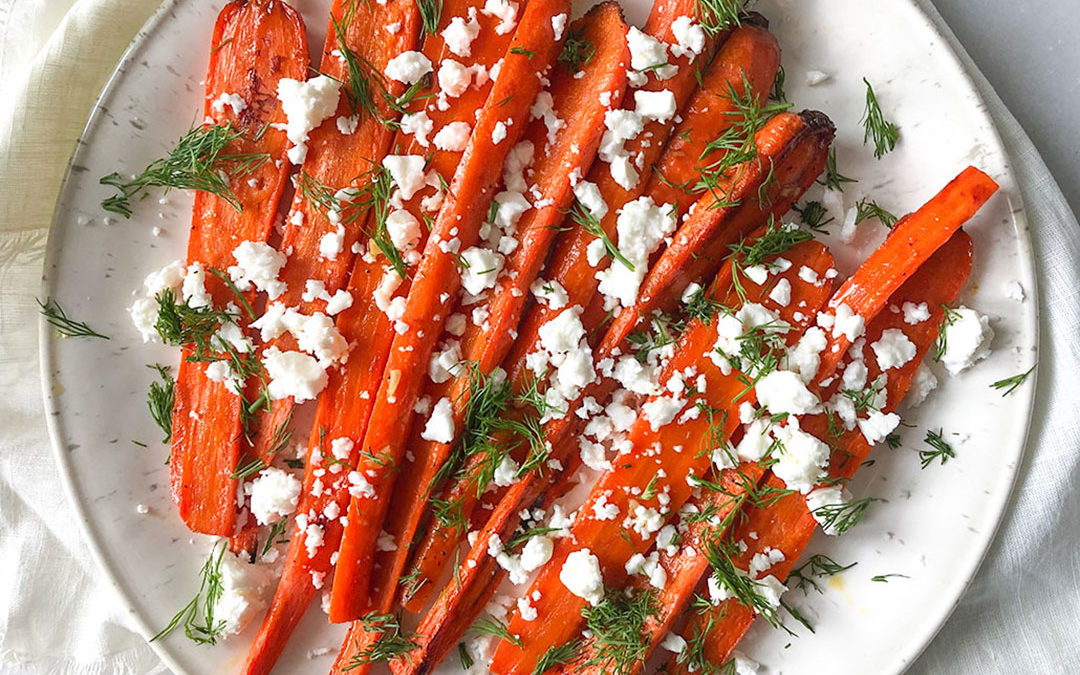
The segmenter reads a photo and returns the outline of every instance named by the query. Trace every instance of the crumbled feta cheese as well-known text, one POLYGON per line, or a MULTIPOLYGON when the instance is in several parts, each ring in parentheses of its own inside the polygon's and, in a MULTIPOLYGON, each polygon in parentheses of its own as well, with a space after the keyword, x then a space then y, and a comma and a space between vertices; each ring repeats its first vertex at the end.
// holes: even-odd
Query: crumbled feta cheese
POLYGON ((188 266, 181 289, 182 297, 191 308, 208 307, 212 306, 212 298, 205 288, 205 281, 206 275, 204 266, 199 262, 195 262, 188 266))
POLYGON ((686 640, 677 634, 669 631, 660 644, 665 649, 675 654, 681 654, 686 650, 687 646, 686 640))
POLYGON ((557 281, 548 281, 541 278, 537 278, 530 287, 530 290, 536 298, 537 302, 548 307, 553 310, 561 309, 567 305, 569 301, 569 297, 567 292, 563 286, 557 281))
POLYGON ((477 295, 489 288, 494 287, 498 276, 504 264, 504 256, 492 250, 475 246, 463 251, 460 257, 464 265, 461 270, 461 282, 464 289, 472 295, 477 295))
POLYGON ((598 605, 604 597, 604 586, 598 558, 588 549, 582 549, 569 554, 560 571, 560 580, 567 589, 576 596, 584 599, 594 606, 598 605))
POLYGON ((268 467, 260 472, 250 485, 250 511, 260 525, 268 525, 295 512, 302 486, 299 480, 291 474, 278 468, 268 467))
POLYGON ((243 241, 234 249, 233 255, 238 265, 228 267, 228 274, 239 290, 244 291, 250 290, 253 286, 259 290, 265 292, 270 300, 278 298, 286 289, 286 284, 278 280, 279 272, 286 262, 286 256, 264 242, 243 241))
POLYGON ((425 174, 424 170, 426 162, 424 156, 414 155, 387 155, 382 162, 383 166, 388 170, 394 183, 400 192, 401 200, 410 200, 425 184, 425 174))
POLYGON ((521 568, 527 572, 536 571, 550 560, 553 552, 554 546, 552 539, 549 536, 540 534, 529 538, 522 549, 521 556, 521 568))
POLYGON ((825 534, 832 536, 840 534, 836 529, 835 519, 826 519, 818 511, 825 507, 840 507, 850 501, 850 494, 840 486, 828 486, 815 489, 806 495, 806 502, 808 510, 822 527, 825 534))
POLYGON ((565 30, 568 20, 568 14, 564 13, 553 16, 551 22, 554 34, 554 40, 557 41, 561 40, 565 30))
POLYGON ((938 386, 938 379, 930 368, 923 362, 917 370, 913 379, 905 400, 906 405, 912 409, 922 404, 930 393, 938 386))
POLYGON ((861 418, 857 420, 858 427, 868 443, 872 445, 882 441, 890 433, 896 429, 900 422, 900 417, 894 413, 884 413, 878 410, 874 410, 869 413, 866 419, 861 418))
POLYGON ((470 8, 468 22, 461 16, 453 17, 448 25, 441 33, 447 47, 453 54, 463 57, 471 57, 471 43, 479 36, 480 27, 476 17, 476 12, 474 8, 470 8))
POLYGON ((1017 280, 1012 280, 1007 282, 1004 288, 1004 292, 1006 297, 1017 302, 1023 302, 1025 299, 1025 292, 1021 284, 1017 280))
POLYGON ((470 69, 457 61, 449 58, 442 61, 438 72, 438 81, 441 92, 452 98, 456 98, 462 95, 470 85, 471 79, 470 69))
POLYGON ((338 106, 341 82, 324 75, 319 75, 303 82, 289 78, 279 79, 277 86, 277 97, 281 102, 283 111, 286 116, 286 135, 293 146, 287 152, 289 160, 294 164, 301 164, 306 157, 309 133, 335 112, 338 106))
POLYGON ((883 370, 899 368, 913 359, 917 351, 916 347, 900 329, 890 328, 882 332, 879 340, 871 344, 879 366, 883 370))
POLYGON ((829 79, 829 75, 819 70, 808 70, 806 73, 806 81, 808 86, 816 86, 823 83, 829 79))
POLYGON ((500 487, 507 487, 517 482, 517 475, 520 467, 514 459, 507 454, 502 460, 493 473, 493 482, 500 487))
POLYGON ((401 209, 391 211, 386 218, 385 224, 388 236, 396 249, 402 252, 412 251, 418 245, 421 235, 420 223, 409 211, 401 209))
POLYGON ((692 60, 694 56, 700 55, 704 51, 706 38, 703 27, 691 17, 686 15, 676 18, 671 25, 672 33, 678 44, 670 46, 672 54, 677 57, 688 57, 692 60))
POLYGON ((482 13, 488 16, 492 16, 498 19, 500 23, 496 26, 495 31, 497 35, 504 35, 510 33, 514 29, 517 24, 517 11, 520 4, 507 0, 486 0, 482 13))
POLYGON ((281 352, 277 347, 270 347, 264 351, 262 358, 269 380, 268 389, 271 399, 294 398, 296 402, 314 400, 327 384, 328 377, 324 369, 313 356, 296 351, 281 352))
POLYGON ((440 150, 457 152, 464 151, 467 146, 471 133, 471 126, 466 122, 451 122, 445 126, 434 136, 434 145, 440 150))
POLYGON ((330 260, 336 260, 337 256, 344 248, 345 228, 340 224, 332 231, 327 232, 320 237, 319 244, 319 253, 322 258, 330 260))
POLYGON ((781 307, 787 307, 791 299, 791 287, 790 283, 787 279, 783 278, 778 280, 770 292, 768 297, 781 307))
POLYGON ((631 57, 631 68, 636 71, 642 71, 667 64, 667 53, 666 46, 662 42, 632 26, 627 34, 627 42, 631 57))
POLYGON ((502 120, 496 123, 491 136, 492 143, 497 145, 503 141, 507 136, 507 126, 502 120))
POLYGON ((962 306, 954 310, 946 320, 943 337, 946 348, 941 361, 951 375, 955 375, 965 370, 990 354, 990 345, 994 336, 987 317, 970 308, 962 306))
POLYGON ((632 270, 620 261, 613 261, 607 269, 596 272, 596 278, 600 281, 598 288, 607 300, 604 305, 609 309, 619 305, 626 307, 634 304, 641 283, 647 271, 648 259, 667 235, 674 231, 676 224, 676 214, 673 206, 669 204, 657 206, 650 197, 642 196, 626 204, 619 213, 616 226, 618 237, 618 251, 633 266, 632 270))
POLYGON ((829 447, 814 436, 802 431, 799 427, 796 419, 790 419, 787 424, 781 426, 773 425, 772 434, 779 442, 778 450, 773 454, 776 461, 772 468, 774 475, 784 481, 788 489, 796 490, 805 493, 811 490, 825 475, 824 467, 828 464, 830 453, 829 447))
POLYGON ((818 407, 820 402, 815 394, 809 391, 798 374, 788 371, 777 370, 767 374, 758 381, 755 387, 759 404, 774 414, 787 413, 793 415, 801 415, 815 411, 818 407))
POLYGON ((677 110, 674 93, 669 90, 652 91, 642 90, 635 90, 635 112, 643 118, 665 122, 669 121, 675 114, 677 110))
POLYGON ((909 325, 916 325, 926 321, 930 318, 930 314, 928 306, 925 302, 916 304, 909 302, 904 302, 902 308, 905 323, 909 325))
POLYGON ((408 85, 413 85, 427 74, 432 72, 432 62, 420 51, 406 51, 392 58, 387 64, 384 74, 390 79, 408 85))
POLYGON ((400 122, 400 131, 406 134, 413 135, 417 143, 422 147, 429 147, 430 143, 428 137, 434 129, 434 123, 424 110, 414 113, 407 113, 402 116, 400 122))
POLYGON ((441 443, 453 443, 455 429, 450 398, 442 397, 435 405, 430 416, 427 421, 421 436, 425 440, 441 443))

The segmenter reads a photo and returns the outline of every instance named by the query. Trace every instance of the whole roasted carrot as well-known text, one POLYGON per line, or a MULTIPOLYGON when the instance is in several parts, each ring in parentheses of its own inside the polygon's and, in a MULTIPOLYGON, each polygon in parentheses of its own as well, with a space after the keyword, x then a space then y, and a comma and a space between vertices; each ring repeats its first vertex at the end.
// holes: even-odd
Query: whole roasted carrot
MULTIPOLYGON (((419 625, 420 650, 414 652, 414 662, 420 662, 426 650, 441 654, 450 649, 469 623, 484 606, 503 577, 503 573, 487 553, 487 543, 494 534, 504 541, 509 540, 519 523, 521 510, 531 505, 553 482, 552 473, 531 472, 505 490, 471 549, 453 584, 447 585, 419 625)), ((789 143, 763 143, 770 135, 770 124, 758 134, 756 160, 734 170, 737 176, 757 176, 751 179, 733 181, 726 200, 733 203, 724 208, 710 208, 718 199, 712 192, 703 196, 682 228, 697 227, 692 221, 707 220, 713 225, 704 229, 728 236, 723 223, 735 222, 746 228, 747 235, 769 216, 780 217, 788 207, 779 197, 794 184, 810 185, 805 174, 808 166, 818 165, 818 156, 810 152, 804 164, 772 163, 778 169, 772 173, 753 169, 753 165, 768 165, 772 156, 793 153, 789 143), (756 222, 745 214, 757 214, 756 222)), ((583 390, 581 396, 572 403, 565 417, 550 420, 543 428, 544 439, 551 447, 550 458, 573 466, 574 434, 581 427, 572 407, 589 395, 604 401, 614 387, 612 380, 602 379, 583 390)), ((830 139, 833 130, 828 125, 811 134, 795 134, 787 139, 826 151, 821 145, 821 134, 830 139)), ((776 128, 786 128, 790 133, 803 127, 780 119, 775 121, 776 128)), ((593 357, 611 356, 602 352, 593 357)))
MULTIPOLYGON (((223 198, 197 191, 187 254, 188 264, 223 271, 235 263, 233 252, 242 242, 266 242, 289 171, 283 161, 288 143, 284 132, 264 126, 284 122, 284 114, 273 93, 280 78, 302 78, 307 68, 307 48, 303 20, 288 5, 277 0, 253 0, 249 2, 230 2, 221 10, 214 28, 203 113, 219 126, 229 125, 241 135, 229 144, 229 154, 264 153, 267 159, 240 180, 231 181, 238 209, 223 198), (222 105, 224 98, 234 103, 222 105)), ((181 517, 192 531, 227 536, 232 534, 236 517, 236 482, 231 476, 237 465, 241 427, 241 400, 222 383, 206 378, 207 363, 190 361, 195 352, 185 347, 175 391, 170 472, 172 494, 181 517)), ((218 277, 203 272, 207 291, 217 308, 238 300, 218 277)), ((245 302, 252 300, 254 292, 245 294, 245 302)), ((248 317, 238 320, 245 325, 248 317)))
MULTIPOLYGON (((453 405, 455 436, 461 436, 474 378, 488 376, 504 357, 532 286, 573 194, 569 175, 584 172, 592 162, 602 133, 604 112, 619 105, 626 80, 626 30, 619 7, 611 1, 594 6, 585 16, 567 28, 574 40, 588 42, 592 56, 587 61, 575 63, 563 58, 553 69, 547 93, 552 97, 552 112, 532 120, 524 140, 532 146, 534 158, 530 182, 535 187, 526 191, 538 206, 525 211, 517 225, 519 243, 506 260, 487 306, 486 320, 467 324, 459 340, 463 360, 471 366, 443 383, 429 383, 424 394, 432 402, 446 397, 453 405)), ((453 444, 422 439, 420 426, 414 423, 407 457, 411 456, 395 484, 393 502, 386 529, 399 545, 392 551, 381 552, 376 560, 375 612, 387 612, 408 557, 409 545, 418 527, 433 486, 451 454, 453 444)))
MULTIPOLYGON (((249 652, 247 672, 268 672, 300 618, 319 590, 313 581, 326 582, 333 567, 330 561, 340 542, 343 526, 340 516, 347 509, 350 485, 345 467, 355 466, 359 452, 355 442, 340 458, 333 453, 334 441, 362 439, 394 334, 393 325, 376 296, 385 277, 395 273, 382 255, 357 257, 347 290, 354 303, 336 316, 336 327, 351 346, 347 363, 329 373, 329 382, 320 396, 306 458, 304 487, 297 512, 306 515, 302 527, 295 525, 284 569, 272 605, 249 652), (308 526, 319 528, 324 543, 310 554, 305 544, 308 526)), ((450 69, 457 72, 493 65, 505 52, 512 35, 499 35, 495 29, 500 20, 480 14, 476 19, 484 39, 476 41, 466 54, 448 53, 442 33, 455 18, 475 15, 483 6, 482 0, 446 0, 436 32, 425 35, 422 52, 438 70, 451 59, 450 69)), ((411 115, 423 111, 431 122, 433 131, 451 125, 472 123, 491 88, 491 81, 478 82, 461 90, 461 81, 448 81, 448 93, 437 79, 432 85, 431 96, 413 98, 406 109, 411 115)), ((428 161, 428 170, 449 183, 462 152, 428 138, 426 148, 416 134, 399 131, 391 145, 398 154, 424 156, 428 161)), ((425 188, 403 202, 401 209, 421 223, 438 195, 425 188)), ((379 205, 369 217, 368 226, 361 235, 361 249, 369 248, 372 233, 378 230, 377 218, 387 219, 386 209, 379 205)), ((422 228, 414 248, 422 248, 427 232, 422 228)))
MULTIPOLYGON (((930 311, 929 320, 913 325, 905 322, 903 313, 882 312, 867 326, 866 345, 872 344, 887 330, 901 330, 916 347, 915 357, 899 368, 887 370, 886 400, 880 411, 887 413, 894 411, 907 392, 918 368, 936 340, 946 305, 954 301, 966 283, 972 265, 972 244, 969 236, 962 231, 954 234, 889 300, 896 306, 925 303, 930 311)), ((768 573, 780 579, 786 578, 816 531, 818 523, 801 493, 784 495, 770 505, 759 507, 750 504, 731 535, 733 541, 746 541, 748 548, 732 558, 734 566, 746 570, 754 556, 772 548, 785 556, 769 568, 768 573)), ((756 612, 731 597, 704 611, 693 613, 682 635, 698 647, 694 653, 676 654, 670 661, 665 672, 680 673, 701 671, 703 664, 723 665, 756 616, 756 612)), ((679 611, 686 606, 700 577, 709 569, 704 555, 698 561, 682 552, 662 564, 678 570, 679 583, 664 590, 661 613, 648 628, 649 639, 656 642, 670 629, 679 611)), ((804 420, 804 428, 822 439, 827 439, 834 448, 829 475, 833 479, 849 479, 873 449, 859 429, 832 433, 824 414, 804 420)), ((868 381, 875 381, 882 371, 872 350, 864 348, 864 361, 868 371, 868 381)), ((685 543, 701 551, 715 533, 699 532, 685 543)), ((765 483, 780 490, 784 487, 782 481, 770 475, 765 483)))
MULTIPOLYGON (((642 153, 659 156, 651 173, 647 160, 638 186, 628 191, 614 181, 606 165, 599 162, 588 175, 609 208, 597 225, 617 241, 615 230, 618 208, 643 193, 652 197, 655 203, 672 203, 681 217, 693 202, 694 185, 699 181, 703 166, 723 158, 723 148, 707 154, 705 150, 710 141, 744 124, 746 108, 759 107, 761 98, 771 87, 779 65, 779 48, 775 39, 764 27, 764 19, 756 16, 729 34, 710 65, 695 64, 701 74, 701 87, 696 90, 674 86, 677 105, 683 108, 680 122, 670 131, 662 124, 650 122, 639 137, 649 139, 649 144, 642 143, 642 153), (669 135, 668 144, 660 154, 659 136, 669 135)), ((572 219, 566 225, 573 228, 560 237, 545 281, 566 290, 568 305, 596 297, 596 268, 589 265, 587 249, 597 236, 572 219)), ((403 601, 408 609, 418 611, 434 589, 434 582, 463 533, 436 521, 420 544, 412 572, 416 576, 409 587, 415 591, 403 601)), ((564 309, 535 304, 525 315, 507 364, 516 388, 523 388, 525 379, 524 358, 535 350, 539 327, 564 309)), ((476 490, 474 477, 467 475, 446 488, 442 498, 446 503, 460 504, 464 515, 471 511, 476 490)), ((598 325, 605 312, 599 305, 596 313, 583 315, 582 323, 587 329, 598 325)), ((649 81, 643 90, 668 85, 672 80, 649 81)), ((683 63, 679 73, 691 73, 694 69, 683 63)), ((677 12, 676 5, 663 5, 665 12, 677 12)), ((661 28, 658 21, 649 24, 661 28)), ((707 52, 697 58, 704 60, 707 52)))
POLYGON ((396 470, 400 464, 427 362, 438 340, 462 282, 456 253, 474 245, 506 155, 526 130, 528 113, 541 87, 540 76, 554 63, 561 49, 562 37, 551 20, 569 12, 569 0, 526 5, 487 102, 481 109, 467 147, 436 220, 411 287, 401 321, 406 330, 395 336, 362 446, 363 457, 357 469, 369 485, 350 501, 348 520, 337 563, 330 609, 332 622, 357 619, 368 609, 373 554, 386 512, 396 470))
MULTIPOLYGON (((735 370, 723 371, 710 357, 717 344, 719 320, 699 321, 693 321, 676 344, 675 353, 663 369, 659 382, 672 390, 671 377, 682 383, 679 417, 660 427, 651 406, 671 400, 670 391, 649 397, 628 436, 633 449, 618 454, 611 469, 604 473, 593 487, 567 537, 557 539, 552 556, 526 592, 537 614, 562 617, 557 623, 529 620, 515 609, 507 627, 516 642, 499 641, 490 668, 496 674, 531 673, 547 651, 571 640, 579 631, 586 600, 571 592, 560 578, 569 555, 580 550, 595 558, 607 589, 617 589, 626 582, 626 563, 634 553, 646 554, 661 526, 692 495, 691 478, 705 476, 713 460, 713 451, 723 447, 739 423, 739 405, 750 399, 745 375, 735 370), (634 514, 648 514, 647 522, 634 514)), ((799 278, 803 265, 823 276, 833 265, 832 255, 819 243, 805 242, 781 254, 792 266, 761 284, 740 280, 740 293, 733 286, 732 261, 725 266, 713 288, 720 291, 713 299, 736 312, 743 304, 759 303, 792 327, 782 337, 792 347, 825 303, 832 290, 829 284, 817 286, 799 278), (778 283, 787 283, 792 295, 783 306, 768 296, 778 283)), ((724 482, 733 495, 748 488, 742 482, 755 464, 727 471, 724 482)))
MULTIPOLYGON (((274 301, 305 314, 326 311, 326 297, 334 295, 344 286, 365 227, 370 200, 358 199, 347 205, 336 198, 340 190, 350 188, 360 195, 369 193, 394 134, 393 124, 399 116, 390 101, 400 101, 405 92, 405 85, 384 75, 391 60, 418 47, 420 18, 415 0, 388 0, 376 3, 334 0, 319 72, 342 82, 337 111, 309 133, 293 203, 286 218, 280 249, 289 256, 279 275, 286 290, 274 301), (311 282, 320 284, 326 296, 303 299, 311 282)), ((294 402, 290 396, 268 401, 268 411, 256 410, 256 435, 245 453, 268 464, 275 434, 290 420, 294 402)), ((296 350, 296 340, 289 332, 263 343, 263 349, 296 350)))

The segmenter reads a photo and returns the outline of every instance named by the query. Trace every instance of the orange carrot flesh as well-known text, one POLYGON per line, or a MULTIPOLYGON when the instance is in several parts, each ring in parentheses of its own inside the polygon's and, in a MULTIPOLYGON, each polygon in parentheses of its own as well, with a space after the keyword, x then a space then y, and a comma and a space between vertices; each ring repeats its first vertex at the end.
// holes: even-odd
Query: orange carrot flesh
MULTIPOLYGON (((273 94, 278 78, 303 78, 308 65, 305 30, 300 16, 282 1, 262 0, 245 3, 231 2, 222 9, 214 28, 203 115, 244 133, 228 150, 237 153, 268 153, 269 160, 232 186, 240 212, 220 197, 197 191, 188 250, 188 262, 223 271, 235 263, 232 251, 244 241, 266 242, 289 171, 283 160, 288 146, 284 132, 270 128, 258 135, 265 125, 284 122, 284 115, 273 94), (238 94, 247 104, 238 115, 229 105, 215 110, 214 101, 223 94, 238 94)), ((239 459, 241 420, 240 399, 221 382, 210 381, 205 374, 206 363, 190 362, 191 350, 185 348, 176 383, 170 468, 172 493, 182 519, 192 531, 225 536, 232 535, 236 518, 236 480, 231 477, 239 459)), ((237 300, 219 278, 206 274, 206 286, 216 307, 237 300)), ((247 293, 245 298, 249 303, 255 294, 247 293)))
POLYGON ((363 456, 357 467, 370 487, 349 502, 348 523, 342 540, 331 599, 330 620, 347 621, 360 617, 368 609, 373 555, 386 512, 396 469, 400 464, 427 362, 438 340, 461 283, 455 251, 472 247, 501 172, 504 158, 525 131, 528 113, 540 89, 540 77, 559 55, 562 42, 556 39, 552 18, 569 12, 569 1, 527 4, 488 100, 481 109, 462 160, 432 230, 409 293, 401 320, 408 329, 395 336, 362 445, 363 456))
MULTIPOLYGON (((355 466, 359 450, 354 447, 343 460, 329 452, 334 439, 360 439, 364 435, 394 334, 391 322, 375 300, 376 291, 384 275, 385 259, 376 255, 357 258, 347 288, 355 303, 336 316, 336 327, 351 346, 347 363, 330 371, 327 387, 320 395, 306 460, 305 481, 297 513, 307 514, 306 524, 322 528, 324 543, 312 558, 304 545, 305 528, 295 528, 284 571, 270 609, 248 654, 247 673, 267 672, 279 656, 291 632, 318 591, 313 580, 326 580, 333 567, 329 559, 340 543, 343 526, 340 518, 326 515, 344 514, 349 501, 348 482, 341 480, 343 468, 355 466)), ((456 122, 471 122, 492 87, 490 80, 447 98, 445 105, 435 104, 443 96, 437 82, 429 99, 417 99, 408 107, 413 113, 422 108, 437 128, 456 122)), ((487 40, 476 43, 468 56, 451 55, 464 68, 494 64, 504 53, 512 36, 495 33, 496 18, 478 17, 487 40)), ((431 159, 428 168, 448 181, 461 157, 461 151, 424 148, 415 136, 399 132, 391 147, 404 154, 422 154, 431 159)), ((434 35, 426 35, 422 51, 438 68, 447 51, 441 32, 454 16, 466 16, 484 5, 480 0, 447 0, 443 6, 443 24, 434 35)), ((424 200, 432 197, 423 189, 401 206, 420 222, 425 215, 424 200)), ((422 229, 420 247, 427 235, 422 229)), ((365 232, 360 241, 369 240, 365 232)))
MULTIPOLYGON (((943 306, 955 301, 967 280, 972 264, 971 238, 961 230, 935 253, 890 299, 890 303, 901 307, 905 302, 926 303, 931 313, 929 320, 914 325, 906 324, 903 313, 881 312, 867 328, 866 345, 876 341, 886 329, 900 329, 916 347, 915 358, 899 368, 887 371, 886 400, 881 412, 892 412, 905 396, 920 365, 935 342, 944 312, 943 306)), ((737 567, 746 570, 752 557, 768 548, 779 550, 785 558, 768 569, 768 573, 785 580, 814 534, 818 525, 802 494, 792 493, 765 507, 747 506, 744 517, 731 535, 733 540, 747 542, 748 549, 732 559, 737 567)), ((734 599, 727 599, 701 614, 693 614, 682 635, 703 645, 704 649, 695 658, 711 664, 723 664, 730 658, 733 650, 756 616, 754 611, 734 599)), ((823 414, 805 420, 803 428, 823 439, 829 438, 834 448, 830 470, 831 478, 851 478, 873 448, 857 428, 834 437, 823 414)), ((709 567, 705 560, 693 561, 681 553, 667 564, 683 569, 679 577, 686 581, 673 587, 674 593, 666 591, 660 607, 686 606, 700 578, 709 567)), ((871 350, 865 349, 865 363, 868 369, 868 381, 873 381, 882 372, 871 350)), ((665 621, 649 632, 651 639, 658 641, 672 625, 676 616, 664 617, 665 621)), ((673 657, 666 672, 690 672, 687 658, 673 657)), ((782 490, 783 482, 770 475, 766 483, 782 490)), ((689 545, 702 549, 703 537, 699 534, 689 545)))
MULTIPOLYGON (((853 314, 865 318, 875 316, 885 304, 890 296, 938 249, 966 222, 971 218, 998 189, 998 185, 985 172, 969 166, 920 209, 902 218, 892 229, 888 237, 838 290, 828 305, 833 315, 843 306, 853 314)), ((836 349, 822 355, 821 372, 831 372, 854 338, 841 335, 836 349)))
MULTIPOLYGON (((339 225, 331 222, 326 206, 310 196, 316 190, 304 189, 304 184, 325 188, 332 195, 341 188, 368 189, 375 170, 389 149, 394 133, 391 127, 366 110, 355 110, 346 91, 352 78, 341 56, 337 27, 345 39, 345 48, 373 71, 369 76, 381 78, 390 59, 419 47, 419 14, 414 0, 389 0, 379 3, 334 0, 319 71, 344 83, 335 114, 310 132, 297 189, 284 228, 280 249, 289 256, 278 277, 287 288, 275 301, 306 314, 326 311, 325 299, 302 299, 309 281, 320 282, 331 297, 344 286, 355 256, 354 245, 362 238, 366 219, 360 206, 347 209, 348 217, 342 218, 338 252, 332 256, 324 255, 320 247, 324 236, 338 233, 339 225), (401 29, 390 35, 384 27, 396 23, 401 29)), ((269 411, 257 414, 258 428, 248 453, 267 462, 275 432, 289 421, 295 403, 290 397, 270 401, 269 411)), ((395 119, 397 115, 379 93, 373 94, 373 105, 380 119, 395 119)), ((288 332, 262 345, 264 349, 274 346, 284 351, 296 349, 296 341, 288 332)), ((395 81, 383 79, 388 95, 401 97, 405 86, 395 81)))
MULTIPOLYGON (((431 654, 437 655, 446 653, 476 615, 467 613, 473 609, 479 612, 504 575, 488 554, 486 543, 493 534, 506 541, 518 526, 520 512, 538 498, 551 483, 551 477, 531 472, 504 491, 455 579, 455 583, 445 587, 420 624, 420 649, 414 652, 414 661, 421 663, 431 654)), ((736 181, 732 200, 740 203, 741 208, 721 210, 719 222, 710 229, 723 231, 723 223, 734 220, 751 229, 760 223, 744 222, 740 215, 744 209, 758 211, 757 200, 773 194, 770 190, 781 190, 789 184, 787 178, 778 174, 776 180, 769 181, 765 189, 759 190, 765 182, 765 174, 758 171, 759 181, 736 181)), ((565 417, 549 420, 542 433, 552 448, 551 458, 575 466, 573 436, 579 422, 571 409, 565 417)), ((591 395, 598 400, 605 400, 615 386, 609 379, 587 387, 577 401, 591 395)), ((707 207, 715 197, 707 194, 694 209, 697 218, 713 218, 707 207)), ((816 143, 813 137, 799 136, 811 144, 816 143)), ((759 141, 759 151, 770 146, 759 141)), ((760 140, 765 140, 768 129, 762 131, 760 140)), ((796 174, 806 167, 793 167, 796 174)), ((798 125, 790 125, 789 130, 799 129, 798 125)), ((740 175, 748 173, 744 167, 740 175)))
MULTIPOLYGON (((474 365, 448 382, 428 385, 425 395, 434 402, 446 395, 453 404, 455 430, 462 430, 474 373, 489 374, 504 358, 525 302, 572 196, 569 173, 584 171, 591 162, 599 143, 604 113, 610 107, 599 102, 600 96, 606 91, 610 105, 618 106, 626 79, 626 27, 617 4, 606 3, 595 6, 585 17, 569 27, 570 34, 594 45, 593 57, 578 68, 556 63, 548 90, 552 97, 555 118, 565 124, 551 143, 548 122, 542 118, 532 121, 524 139, 533 144, 535 160, 532 169, 532 198, 544 206, 526 211, 518 226, 520 244, 508 257, 487 309, 487 319, 480 324, 469 323, 460 339, 462 360, 474 365)), ((405 566, 411 542, 425 510, 429 493, 454 445, 421 439, 419 425, 414 423, 409 448, 413 458, 397 480, 386 530, 400 544, 396 550, 378 555, 376 593, 383 601, 374 603, 375 611, 386 612, 396 583, 405 566)))
MULTIPOLYGON (((680 215, 686 212, 692 202, 691 193, 678 185, 693 184, 699 177, 700 156, 708 142, 738 123, 738 111, 733 99, 750 98, 754 91, 766 92, 770 89, 779 65, 779 50, 774 37, 758 24, 747 23, 731 32, 708 67, 699 64, 695 66, 704 70, 700 89, 676 88, 677 105, 686 109, 681 113, 682 121, 671 131, 659 124, 650 124, 643 133, 670 135, 667 146, 660 152, 660 141, 642 148, 643 152, 658 156, 652 176, 646 170, 639 183, 644 189, 625 190, 614 182, 605 164, 598 164, 589 174, 610 207, 599 225, 606 231, 614 232, 617 208, 643 193, 652 196, 656 203, 672 203, 680 215)), ((595 236, 572 224, 575 229, 561 238, 552 257, 553 268, 546 276, 548 280, 566 289, 571 307, 576 299, 596 298, 595 268, 588 264, 586 249, 595 236)), ((435 523, 418 546, 414 569, 420 584, 404 603, 412 612, 421 609, 434 589, 434 582, 460 538, 461 533, 435 523)), ((560 311, 537 304, 526 313, 507 366, 519 387, 524 377, 524 356, 533 351, 540 326, 560 311)), ((447 502, 459 504, 466 515, 473 509, 475 487, 471 478, 450 485, 442 498, 447 502)), ((601 307, 592 319, 582 316, 585 327, 597 326, 605 313, 601 307)), ((690 72, 692 68, 684 66, 679 72, 690 72)), ((670 4, 665 11, 678 11, 670 4)), ((672 80, 659 81, 666 87, 672 80)), ((707 52, 698 58, 704 62, 707 52)), ((507 330, 504 340, 512 336, 507 330)))
MULTIPOLYGON (((659 399, 654 395, 644 406, 628 437, 634 448, 613 458, 613 468, 602 475, 589 494, 568 536, 557 540, 551 560, 542 568, 527 593, 538 614, 561 617, 553 622, 526 621, 516 609, 507 627, 517 642, 500 641, 489 669, 498 675, 532 673, 538 660, 551 648, 566 643, 578 633, 586 600, 570 592, 559 578, 568 555, 585 549, 596 558, 606 586, 619 589, 626 580, 626 563, 634 553, 647 553, 659 528, 634 522, 633 513, 653 511, 659 517, 676 513, 691 495, 690 478, 706 475, 714 449, 723 445, 739 423, 738 405, 747 400, 747 388, 739 372, 724 373, 710 357, 717 341, 718 320, 707 323, 695 322, 685 331, 659 380, 671 390, 668 380, 673 374, 695 390, 687 395, 683 410, 694 410, 696 414, 684 414, 666 425, 654 430, 648 407, 659 399)), ((783 254, 793 265, 761 286, 750 282, 744 284, 746 303, 761 303, 794 328, 784 336, 792 345, 827 300, 832 287, 809 284, 799 278, 799 269, 804 265, 823 275, 833 264, 832 257, 822 245, 808 241, 783 254), (792 290, 792 301, 781 307, 767 296, 779 280, 786 279, 792 290)), ((724 293, 716 298, 726 307, 738 308, 740 299, 731 285, 731 263, 719 275, 724 293)), ((752 462, 749 466, 729 470, 725 480, 733 494, 746 489, 739 474, 755 466, 752 462)))

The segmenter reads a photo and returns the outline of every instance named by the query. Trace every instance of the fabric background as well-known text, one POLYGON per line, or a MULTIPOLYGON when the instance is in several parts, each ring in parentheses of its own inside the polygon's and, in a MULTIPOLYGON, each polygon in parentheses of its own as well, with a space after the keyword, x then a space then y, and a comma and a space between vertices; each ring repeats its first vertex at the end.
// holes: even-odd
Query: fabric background
MULTIPOLYGON (((51 214, 66 164, 94 100, 127 44, 158 3, 153 0, 0 0, 0 239, 0 539, 0 672, 21 675, 49 673, 138 675, 167 672, 144 641, 128 627, 106 584, 98 577, 62 489, 45 428, 38 367, 36 295, 51 214)), ((1036 411, 1026 456, 1010 509, 982 568, 946 626, 910 673, 1080 673, 1080 536, 1080 494, 1072 489, 1080 480, 1080 387, 1072 374, 1080 372, 1080 299, 1076 283, 1080 260, 1080 227, 1027 135, 960 47, 928 0, 920 0, 964 59, 1002 132, 1015 167, 1034 233, 1042 317, 1042 338, 1036 411)))

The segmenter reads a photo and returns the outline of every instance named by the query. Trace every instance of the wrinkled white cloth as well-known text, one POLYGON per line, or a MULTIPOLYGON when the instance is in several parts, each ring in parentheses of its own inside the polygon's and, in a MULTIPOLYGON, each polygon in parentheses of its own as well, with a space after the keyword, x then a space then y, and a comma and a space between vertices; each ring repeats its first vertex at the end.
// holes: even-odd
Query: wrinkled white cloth
MULTIPOLYGON (((38 370, 36 294, 39 288, 45 240, 64 167, 93 102, 125 46, 158 3, 153 0, 0 0, 0 241, 0 467, 0 629, 0 673, 140 674, 166 672, 149 647, 127 626, 109 588, 93 566, 58 477, 45 428, 38 370)), ((1074 633, 1080 625, 1080 494, 1072 488, 1080 481, 1080 389, 1073 374, 1080 372, 1080 299, 1076 281, 1080 262, 1080 227, 1034 147, 926 0, 920 0, 962 56, 976 80, 1012 156, 1034 233, 1042 319, 1042 338, 1036 411, 1026 456, 1010 510, 982 568, 943 631, 911 669, 911 673, 1080 673, 1080 642, 1074 633)))

